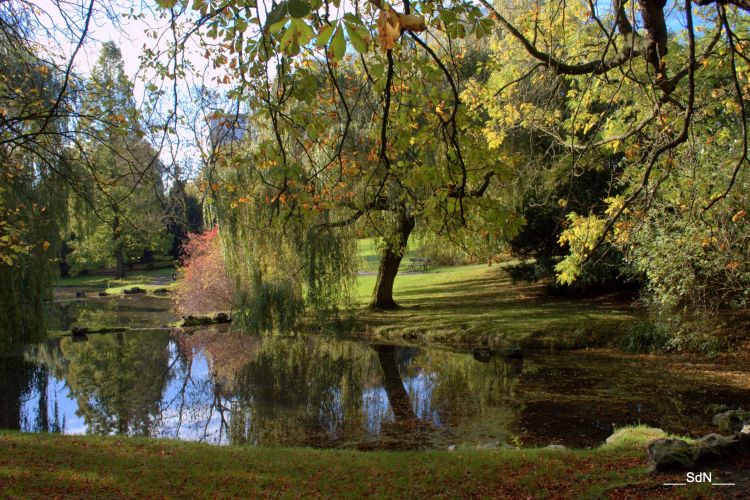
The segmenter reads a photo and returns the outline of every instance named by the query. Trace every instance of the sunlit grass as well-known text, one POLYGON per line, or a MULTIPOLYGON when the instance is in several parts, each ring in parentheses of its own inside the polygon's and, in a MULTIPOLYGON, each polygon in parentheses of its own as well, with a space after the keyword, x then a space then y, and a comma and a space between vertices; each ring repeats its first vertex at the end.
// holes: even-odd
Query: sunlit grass
POLYGON ((163 268, 150 270, 140 270, 127 272, 125 278, 119 279, 115 279, 110 275, 100 275, 94 274, 60 278, 55 282, 55 286, 62 287, 89 287, 100 288, 110 294, 118 294, 127 289, 138 287, 148 291, 152 291, 161 288, 170 288, 173 284, 172 277, 175 272, 175 267, 167 267, 163 268))
MULTIPOLYGON (((603 345, 615 342, 638 314, 626 296, 614 294, 594 298, 554 297, 547 295, 543 284, 513 284, 504 269, 515 261, 490 267, 485 264, 428 268, 426 272, 409 272, 403 263, 394 285, 394 298, 401 308, 395 311, 371 311, 366 308, 372 297, 376 275, 358 275, 356 285, 356 300, 359 308, 358 317, 364 322, 367 333, 388 339, 422 340, 455 343, 475 343, 480 342, 501 346, 517 345, 531 347, 581 347, 589 345, 603 345)), ((377 262, 377 250, 372 240, 361 240, 360 252, 365 262, 377 262)))
MULTIPOLYGON (((152 498, 166 495, 185 498, 284 496, 357 497, 467 497, 519 498, 528 496, 577 498, 606 496, 607 492, 617 496, 617 489, 625 486, 650 492, 671 476, 652 476, 647 473, 642 442, 633 439, 629 446, 605 447, 589 450, 487 450, 367 452, 311 449, 218 447, 201 444, 140 438, 64 436, 0 432, 0 483, 5 497, 123 497, 152 498)), ((691 486, 680 493, 700 493, 706 486, 691 486)))

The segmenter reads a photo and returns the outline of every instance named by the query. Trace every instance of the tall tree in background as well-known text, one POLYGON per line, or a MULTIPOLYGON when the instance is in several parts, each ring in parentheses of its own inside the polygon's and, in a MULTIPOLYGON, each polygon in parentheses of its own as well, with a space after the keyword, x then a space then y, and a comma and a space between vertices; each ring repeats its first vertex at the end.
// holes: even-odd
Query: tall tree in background
POLYGON ((82 106, 91 131, 96 137, 83 152, 82 165, 88 178, 87 188, 90 205, 84 205, 80 199, 73 199, 72 228, 76 238, 69 243, 73 250, 69 257, 74 271, 92 266, 114 265, 117 277, 123 277, 126 264, 151 255, 167 253, 170 245, 165 226, 163 200, 165 195, 162 179, 163 166, 155 149, 144 139, 133 95, 132 83, 125 73, 120 49, 112 42, 106 42, 87 84, 82 106))

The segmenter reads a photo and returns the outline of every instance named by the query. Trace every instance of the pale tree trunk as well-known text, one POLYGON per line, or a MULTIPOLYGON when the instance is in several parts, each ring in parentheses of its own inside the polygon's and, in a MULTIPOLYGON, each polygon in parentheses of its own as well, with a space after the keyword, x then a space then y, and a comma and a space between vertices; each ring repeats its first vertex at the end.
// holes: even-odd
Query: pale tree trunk
POLYGON ((404 209, 399 212, 399 222, 395 237, 388 240, 380 261, 376 283, 370 307, 381 309, 393 309, 398 307, 393 298, 393 286, 404 253, 406 249, 409 237, 415 226, 414 218, 412 217, 404 209))

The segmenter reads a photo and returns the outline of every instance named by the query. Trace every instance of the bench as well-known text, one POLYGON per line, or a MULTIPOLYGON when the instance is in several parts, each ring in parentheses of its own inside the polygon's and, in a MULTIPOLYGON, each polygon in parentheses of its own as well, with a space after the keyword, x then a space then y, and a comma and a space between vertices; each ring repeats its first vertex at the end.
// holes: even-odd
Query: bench
POLYGON ((429 264, 429 260, 425 258, 409 258, 410 263, 409 266, 410 266, 410 270, 415 271, 419 269, 426 270, 429 264))

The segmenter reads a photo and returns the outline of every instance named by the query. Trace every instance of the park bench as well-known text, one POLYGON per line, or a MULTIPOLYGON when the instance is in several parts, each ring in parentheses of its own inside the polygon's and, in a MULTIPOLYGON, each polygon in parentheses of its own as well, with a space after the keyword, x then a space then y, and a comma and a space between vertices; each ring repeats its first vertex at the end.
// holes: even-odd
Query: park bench
POLYGON ((419 269, 426 270, 429 264, 429 260, 425 258, 410 258, 410 270, 415 271, 419 269))

